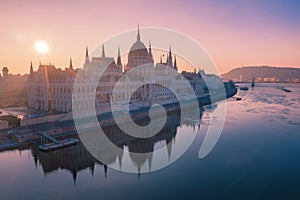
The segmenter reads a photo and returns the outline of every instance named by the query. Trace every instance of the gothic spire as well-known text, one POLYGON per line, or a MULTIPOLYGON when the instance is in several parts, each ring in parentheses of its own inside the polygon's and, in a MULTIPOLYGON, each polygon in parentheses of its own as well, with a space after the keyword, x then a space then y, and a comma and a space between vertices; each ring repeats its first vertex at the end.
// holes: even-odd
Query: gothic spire
POLYGON ((88 48, 87 44, 86 47, 86 56, 85 54, 86 58, 89 57, 88 48))
POLYGON ((89 55, 88 50, 88 48, 86 44, 86 53, 84 66, 87 67, 90 63, 89 55))
POLYGON ((139 23, 138 24, 138 30, 137 37, 137 41, 140 41, 140 36, 139 23))
POLYGON ((104 58, 105 57, 105 53, 104 44, 102 46, 102 57, 104 58))
POLYGON ((153 55, 152 54, 151 45, 151 40, 149 40, 149 54, 153 55))
POLYGON ((175 54, 174 63, 174 68, 177 72, 178 70, 176 58, 176 56, 175 54))
POLYGON ((168 58, 167 66, 168 64, 168 66, 172 66, 172 57, 171 46, 169 46, 169 54, 167 58, 168 58))
POLYGON ((120 47, 118 47, 118 53, 117 62, 117 66, 120 67, 121 66, 122 67, 121 59, 120 52, 120 47))
POLYGON ((31 60, 30 67, 30 75, 34 74, 33 73, 33 67, 32 62, 31 60))
POLYGON ((151 42, 149 39, 149 62, 152 63, 154 62, 153 59, 151 46, 151 42))
POLYGON ((72 60, 72 58, 70 58, 69 69, 73 69, 72 60))

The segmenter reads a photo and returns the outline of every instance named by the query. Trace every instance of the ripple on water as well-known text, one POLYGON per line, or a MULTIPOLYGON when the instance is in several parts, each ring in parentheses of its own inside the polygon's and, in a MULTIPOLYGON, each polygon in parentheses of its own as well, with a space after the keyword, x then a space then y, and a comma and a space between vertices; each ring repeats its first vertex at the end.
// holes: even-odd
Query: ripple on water
POLYGON ((281 110, 281 113, 286 114, 284 115, 289 115, 291 110, 289 108, 285 108, 281 110))
POLYGON ((288 124, 300 127, 300 122, 296 121, 288 120, 288 124))
POLYGON ((244 112, 253 113, 260 113, 256 110, 258 109, 252 108, 250 109, 248 109, 244 112))

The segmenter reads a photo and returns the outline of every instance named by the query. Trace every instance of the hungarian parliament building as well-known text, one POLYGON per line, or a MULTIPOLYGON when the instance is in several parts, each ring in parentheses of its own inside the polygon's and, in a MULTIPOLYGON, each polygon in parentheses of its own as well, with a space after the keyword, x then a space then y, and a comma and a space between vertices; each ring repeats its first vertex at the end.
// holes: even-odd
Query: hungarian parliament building
POLYGON ((132 45, 128 54, 127 64, 123 65, 121 59, 119 48, 116 61, 113 57, 106 57, 104 46, 102 46, 102 56, 89 58, 88 48, 86 47, 85 61, 82 69, 74 69, 71 58, 69 67, 62 70, 50 64, 46 65, 40 64, 35 72, 31 62, 30 73, 28 79, 28 107, 34 109, 46 111, 58 111, 68 113, 75 107, 80 110, 88 110, 94 107, 97 112, 105 112, 109 111, 111 103, 116 103, 121 104, 127 101, 129 94, 130 105, 138 107, 149 106, 154 103, 167 104, 175 101, 176 97, 169 88, 173 83, 168 73, 168 68, 187 79, 193 91, 188 91, 188 88, 180 88, 186 92, 195 94, 198 98, 208 95, 207 81, 211 82, 210 86, 218 87, 223 83, 222 79, 215 75, 209 74, 205 74, 203 70, 191 72, 184 71, 179 74, 176 58, 172 53, 170 47, 167 57, 166 62, 162 62, 162 58, 158 63, 154 64, 154 61, 150 42, 148 50, 141 40, 139 29, 138 30, 136 42, 132 45), (133 92, 131 90, 144 81, 137 76, 124 84, 118 85, 119 89, 117 93, 113 93, 114 88, 119 80, 128 72, 140 65, 146 65, 153 68, 155 72, 156 84, 147 84, 140 87, 133 92), (101 80, 97 79, 97 73, 89 73, 89 77, 81 80, 76 76, 88 69, 99 69, 108 66, 100 78, 101 80), (72 105, 72 98, 76 98, 80 100, 78 105, 72 105), (80 82, 79 86, 74 87, 75 80, 80 82), (88 82, 98 80, 96 86, 88 82), (91 95, 94 90, 96 95, 91 95), (95 97, 92 100, 91 96, 95 97))

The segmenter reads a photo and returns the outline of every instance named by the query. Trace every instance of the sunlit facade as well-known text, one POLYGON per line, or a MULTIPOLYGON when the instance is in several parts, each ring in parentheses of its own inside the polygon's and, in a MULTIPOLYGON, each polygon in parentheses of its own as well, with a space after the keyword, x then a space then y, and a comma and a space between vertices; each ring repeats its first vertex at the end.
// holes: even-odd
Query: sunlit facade
MULTIPOLYGON (((128 54, 128 63, 123 66, 121 60, 120 50, 118 48, 118 55, 116 60, 112 57, 105 56, 105 49, 102 45, 102 56, 89 58, 88 48, 86 46, 86 54, 83 68, 79 70, 87 71, 92 68, 93 74, 88 74, 88 77, 78 77, 79 86, 73 88, 75 79, 79 69, 73 69, 71 59, 69 67, 64 70, 58 69, 51 65, 39 65, 38 71, 33 71, 33 66, 30 67, 30 73, 28 81, 28 107, 35 109, 47 111, 54 110, 64 112, 71 112, 73 106, 82 111, 93 109, 94 106, 98 112, 109 112, 111 103, 123 105, 130 98, 130 104, 134 107, 149 106, 155 103, 166 104, 176 102, 175 94, 168 88, 173 84, 172 80, 177 80, 179 88, 181 84, 179 76, 176 57, 173 58, 172 52, 170 47, 165 64, 161 61, 155 64, 152 55, 151 44, 150 42, 148 50, 141 40, 139 29, 138 30, 136 42, 132 46, 128 54), (132 89, 139 85, 148 78, 153 79, 153 77, 141 77, 137 67, 147 64, 149 70, 153 69, 155 72, 155 84, 147 84, 140 87, 132 93, 132 89), (136 76, 123 80, 123 84, 118 86, 118 92, 113 94, 113 90, 120 78, 126 73, 135 68, 137 68, 136 76), (98 83, 94 84, 97 80, 97 74, 102 72, 105 66, 108 66, 102 75, 98 83), (76 105, 72 105, 72 97, 76 98, 80 100, 76 105), (176 74, 171 76, 170 69, 175 70, 176 74), (95 98, 91 98, 92 91, 95 91, 95 98)), ((205 95, 204 88, 204 82, 200 73, 200 72, 183 72, 182 74, 190 83, 194 91, 189 91, 189 93, 195 92, 198 98, 205 95)), ((188 88, 181 88, 181 90, 187 92, 188 88)))
POLYGON ((9 98, 21 98, 26 96, 26 92, 27 88, 26 89, 27 83, 26 85, 27 77, 28 76, 19 74, 17 75, 11 74, 10 75, 9 70, 7 67, 3 67, 2 72, 2 76, 0 73, 0 97, 4 98, 2 99, 9 98))

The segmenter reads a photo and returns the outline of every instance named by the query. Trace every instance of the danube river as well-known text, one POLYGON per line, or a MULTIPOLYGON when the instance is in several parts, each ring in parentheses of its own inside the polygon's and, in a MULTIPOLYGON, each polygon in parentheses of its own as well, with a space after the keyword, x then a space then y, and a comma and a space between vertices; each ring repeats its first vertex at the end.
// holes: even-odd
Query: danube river
MULTIPOLYGON (((220 123, 217 117, 211 120, 211 116, 223 102, 204 108, 200 125, 188 124, 178 125, 178 115, 172 116, 169 126, 154 140, 142 142, 129 142, 127 148, 138 151, 143 148, 154 149, 167 143, 171 142, 173 147, 168 148, 167 156, 172 157, 175 147, 181 145, 182 137, 200 129, 193 143, 183 156, 167 167, 160 170, 147 173, 135 174, 121 172, 103 165, 92 157, 86 150, 82 144, 47 153, 39 151, 36 147, 20 150, 15 150, 0 152, 0 199, 138 199, 277 199, 300 199, 300 85, 283 85, 293 92, 288 93, 278 89, 283 84, 256 84, 255 89, 249 87, 249 91, 239 91, 235 97, 241 97, 240 102, 233 98, 227 99, 227 114, 225 124, 221 135, 213 150, 205 157, 199 160, 198 153, 208 126, 213 126, 220 123)), ((123 160, 117 155, 111 160, 122 169, 127 156, 122 154, 123 160)), ((146 161, 138 161, 131 157, 131 161, 134 165, 146 168, 150 164, 146 161)), ((111 140, 119 140, 115 135, 111 140)))

